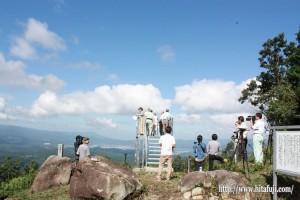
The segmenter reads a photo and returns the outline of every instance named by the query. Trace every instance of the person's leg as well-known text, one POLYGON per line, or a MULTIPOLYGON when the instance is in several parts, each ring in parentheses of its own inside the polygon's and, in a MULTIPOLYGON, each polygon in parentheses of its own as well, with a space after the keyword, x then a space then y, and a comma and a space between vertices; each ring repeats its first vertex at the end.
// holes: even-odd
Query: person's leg
POLYGON ((262 163, 263 159, 262 144, 263 140, 263 136, 262 136, 258 134, 254 134, 253 139, 253 147, 255 159, 255 162, 260 163, 262 163))
POLYGON ((259 145, 259 152, 260 152, 258 156, 258 161, 259 163, 263 163, 263 136, 259 135, 258 134, 259 138, 258 137, 259 145))
POLYGON ((167 120, 163 119, 162 124, 163 122, 163 132, 165 135, 165 131, 167 120))
POLYGON ((221 162, 222 165, 224 162, 224 161, 223 157, 219 156, 214 156, 216 157, 213 159, 218 160, 221 162))
POLYGON ((163 171, 163 166, 166 160, 165 161, 165 156, 163 155, 161 155, 159 164, 159 168, 157 178, 160 179, 161 179, 162 169, 163 171))
POLYGON ((204 161, 200 162, 199 163, 199 172, 201 167, 203 172, 204 170, 204 161))
POLYGON ((213 171, 213 164, 215 156, 213 155, 209 155, 209 171, 213 171))
POLYGON ((248 139, 246 137, 244 140, 245 149, 244 147, 245 152, 247 149, 248 139))
POLYGON ((172 155, 168 155, 167 157, 168 161, 168 168, 167 175, 166 179, 169 180, 170 180, 172 169, 172 155))
POLYGON ((199 171, 200 164, 201 163, 194 160, 194 171, 199 171))

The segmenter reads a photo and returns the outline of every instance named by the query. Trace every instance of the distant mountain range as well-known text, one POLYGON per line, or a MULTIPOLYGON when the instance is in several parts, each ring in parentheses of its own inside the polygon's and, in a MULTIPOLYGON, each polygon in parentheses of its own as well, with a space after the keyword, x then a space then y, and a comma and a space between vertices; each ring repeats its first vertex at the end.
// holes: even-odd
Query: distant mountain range
MULTIPOLYGON (((67 148, 72 149, 76 137, 79 133, 70 132, 48 131, 22 127, 16 126, 0 125, 0 145, 1 149, 0 156, 5 153, 4 151, 12 152, 14 151, 18 152, 23 151, 30 148, 32 153, 34 147, 38 148, 42 147, 44 149, 57 149, 57 144, 63 144, 67 148)), ((99 148, 106 151, 115 152, 118 148, 120 153, 124 153, 124 149, 131 153, 129 154, 134 154, 135 144, 135 140, 120 140, 107 137, 94 133, 83 133, 82 136, 86 136, 90 138, 91 142, 91 148, 99 148)), ((177 139, 176 142, 175 154, 189 155, 193 155, 192 151, 192 147, 194 142, 193 140, 181 140, 177 139)), ((218 139, 222 145, 223 149, 225 148, 230 139, 218 139)), ((208 139, 203 142, 207 143, 208 139)))

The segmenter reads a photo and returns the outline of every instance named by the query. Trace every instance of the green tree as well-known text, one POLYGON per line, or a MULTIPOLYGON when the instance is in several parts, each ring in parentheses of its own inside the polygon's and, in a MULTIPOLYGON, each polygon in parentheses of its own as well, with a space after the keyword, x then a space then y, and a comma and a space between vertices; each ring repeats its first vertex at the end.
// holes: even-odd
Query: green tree
POLYGON ((20 161, 12 158, 13 157, 10 156, 6 157, 2 164, 1 162, 0 169, 0 180, 4 182, 11 180, 13 178, 18 177, 21 173, 20 161))
POLYGON ((25 174, 27 174, 37 171, 39 166, 37 162, 35 160, 31 160, 30 163, 25 164, 24 168, 23 169, 25 174))
POLYGON ((292 42, 288 43, 285 39, 283 33, 269 40, 263 44, 263 49, 259 52, 260 56, 259 60, 261 68, 264 68, 264 71, 247 85, 247 88, 242 91, 242 95, 239 99, 240 103, 248 102, 260 110, 264 114, 266 115, 269 121, 278 125, 285 125, 300 124, 300 29, 295 40, 298 42, 292 42))
POLYGON ((174 159, 173 162, 172 166, 173 166, 175 172, 181 172, 185 171, 185 167, 184 160, 180 157, 182 156, 177 155, 174 159))

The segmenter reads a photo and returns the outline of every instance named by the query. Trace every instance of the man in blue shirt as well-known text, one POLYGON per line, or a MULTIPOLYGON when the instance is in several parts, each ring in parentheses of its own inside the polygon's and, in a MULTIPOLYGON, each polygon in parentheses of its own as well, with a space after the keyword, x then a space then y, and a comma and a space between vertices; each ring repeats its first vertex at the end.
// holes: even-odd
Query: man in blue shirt
POLYGON ((197 142, 194 142, 193 148, 194 152, 194 158, 195 156, 194 163, 194 171, 202 171, 205 158, 206 148, 206 147, 205 143, 202 142, 203 138, 202 135, 198 135, 197 138, 197 142))

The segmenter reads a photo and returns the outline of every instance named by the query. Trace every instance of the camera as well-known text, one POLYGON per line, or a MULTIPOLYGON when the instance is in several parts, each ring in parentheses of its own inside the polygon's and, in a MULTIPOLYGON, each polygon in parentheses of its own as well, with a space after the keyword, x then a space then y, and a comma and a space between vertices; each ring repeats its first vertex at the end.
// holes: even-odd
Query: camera
POLYGON ((251 121, 251 119, 254 123, 256 116, 248 116, 246 119, 246 121, 251 121))
POLYGON ((238 132, 236 131, 234 131, 232 136, 231 137, 231 138, 233 141, 238 138, 238 132))

